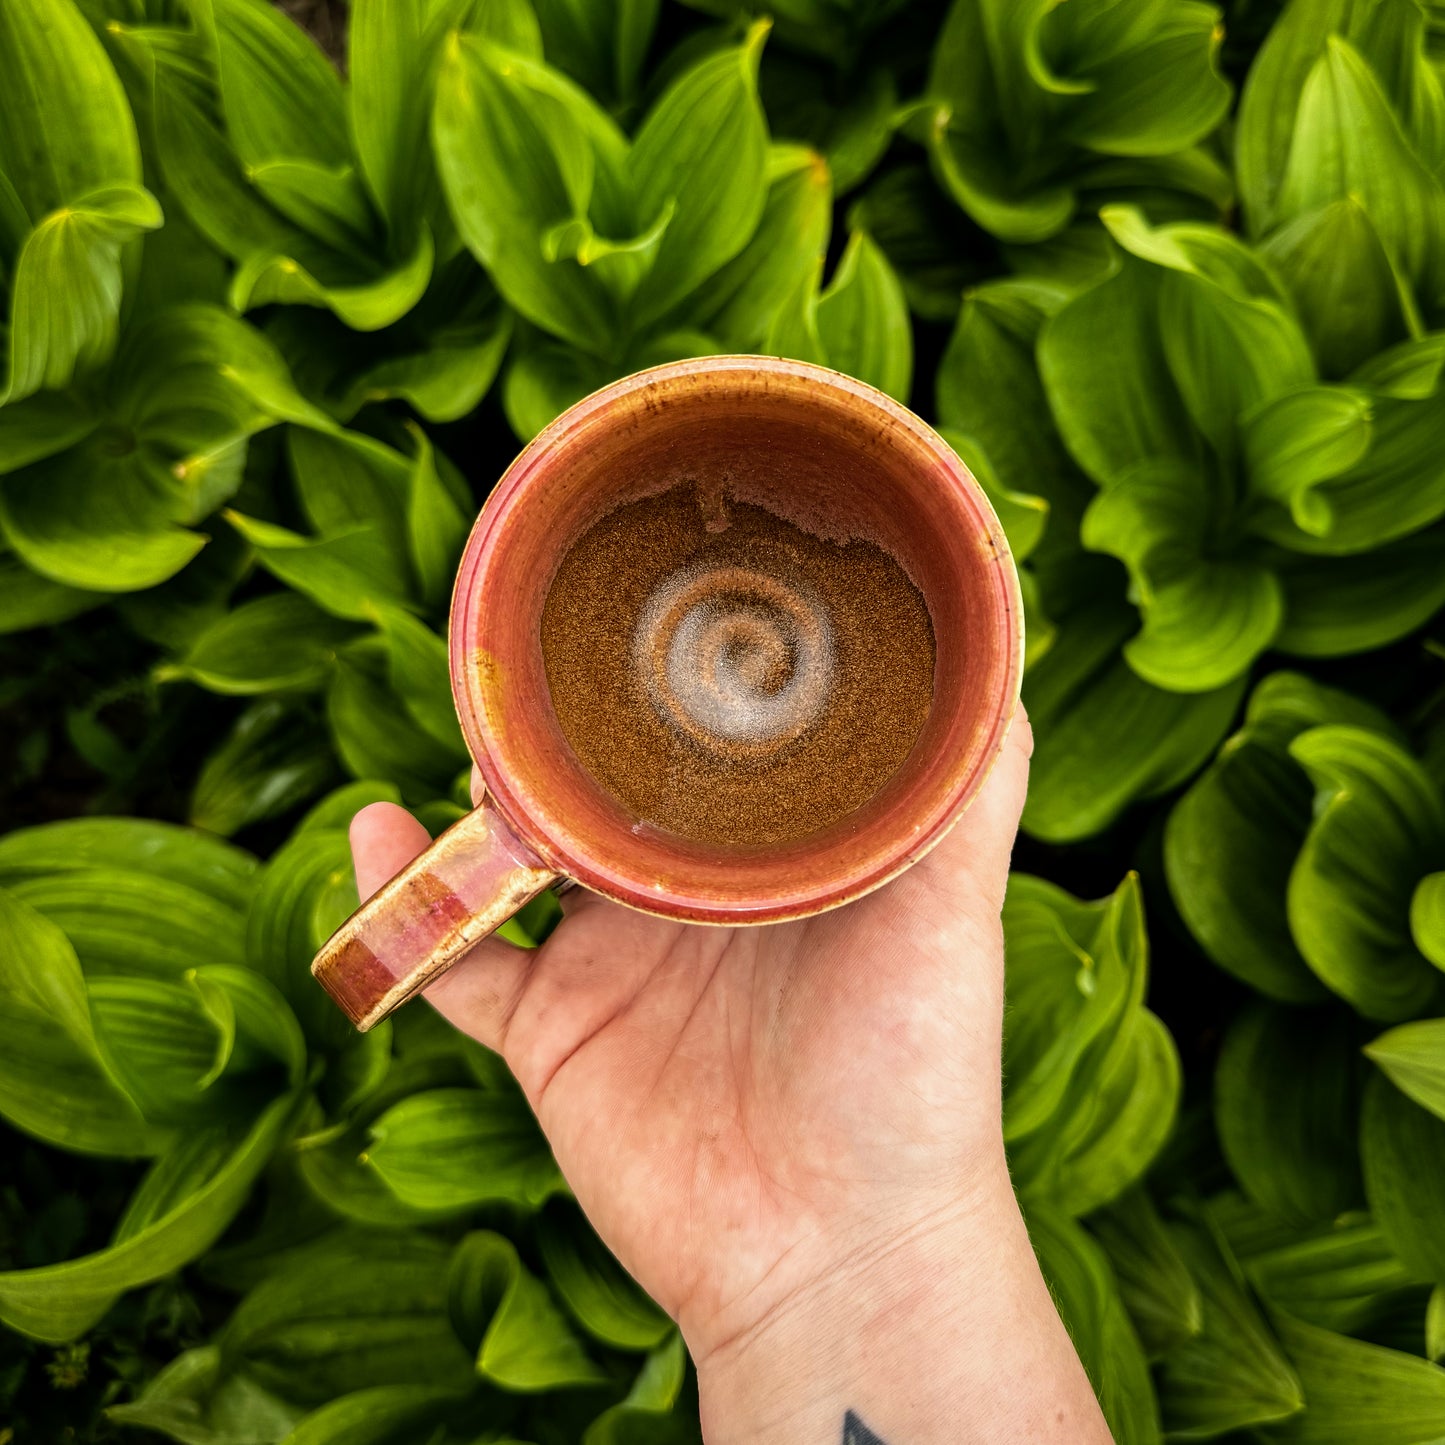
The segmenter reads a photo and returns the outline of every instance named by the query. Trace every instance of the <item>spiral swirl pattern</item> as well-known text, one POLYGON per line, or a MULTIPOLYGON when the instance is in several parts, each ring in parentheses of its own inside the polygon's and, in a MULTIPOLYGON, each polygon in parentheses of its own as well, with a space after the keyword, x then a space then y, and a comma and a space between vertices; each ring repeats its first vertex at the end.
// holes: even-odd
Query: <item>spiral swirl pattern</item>
POLYGON ((831 627, 821 604, 797 583, 736 563, 687 567, 664 581, 641 611, 634 638, 633 656, 652 704, 664 721, 713 756, 735 761, 764 760, 807 731, 827 706, 834 684, 834 647, 831 627))

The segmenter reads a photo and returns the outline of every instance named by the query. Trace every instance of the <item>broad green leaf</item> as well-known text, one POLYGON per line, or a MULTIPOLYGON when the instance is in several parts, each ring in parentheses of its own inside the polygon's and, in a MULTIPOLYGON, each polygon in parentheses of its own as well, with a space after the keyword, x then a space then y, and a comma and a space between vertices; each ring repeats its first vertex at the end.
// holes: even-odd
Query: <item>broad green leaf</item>
POLYGON ((827 167, 816 153, 802 147, 773 145, 768 154, 769 184, 761 219, 744 249, 714 273, 678 307, 677 319, 687 318, 709 330, 728 350, 743 351, 760 344, 777 309, 813 276, 826 247, 831 219, 832 186, 827 167))
POLYGON ((349 163, 329 166, 309 160, 274 159, 252 165, 247 172, 250 182, 271 204, 323 246, 338 253, 367 253, 379 246, 376 217, 349 163))
POLYGON ((1437 1286, 1432 1292, 1427 1308, 1426 1327, 1426 1357, 1437 1364, 1445 1357, 1445 1286, 1437 1286))
POLYGON ((581 348, 604 349, 613 341, 617 322, 615 302, 593 272, 570 259, 547 260, 541 247, 544 234, 559 224, 586 217, 598 171, 621 172, 626 140, 585 94, 555 71, 484 41, 453 34, 444 44, 433 119, 433 143, 444 192, 462 239, 492 276, 505 299, 527 319, 581 348))
POLYGON ((32 224, 86 195, 112 186, 138 186, 142 178, 140 151, 133 117, 121 85, 101 43, 72 0, 12 0, 0 16, 0 171, 32 224))
POLYGON ((1289 290, 1323 376, 1340 379, 1387 346, 1404 340, 1409 329, 1409 299, 1402 293, 1400 280, 1368 214, 1353 194, 1316 210, 1306 212, 1271 234, 1260 250, 1289 290))
POLYGON ((520 440, 529 441, 572 405, 615 378, 613 369, 567 346, 543 341, 535 342, 514 351, 503 380, 502 403, 509 423, 520 440))
POLYGON ((1244 462, 1251 491, 1286 508, 1299 529, 1320 534, 1328 532, 1332 519, 1328 504, 1315 488, 1359 462, 1369 445, 1371 405, 1365 394, 1344 389, 1319 387, 1293 391, 1263 404, 1243 418, 1242 445, 1244 462))
POLYGON ((1354 1135, 1362 1080, 1358 1063, 1356 1031, 1352 1017, 1337 1008, 1305 1014, 1273 1004, 1255 1003, 1236 1018, 1226 1035, 1214 1076, 1215 1121, 1223 1151, 1237 1180, 1253 1200, 1282 1219, 1301 1224, 1328 1219, 1361 1202, 1364 1196, 1354 1135))
POLYGON ((218 1130, 194 1134, 154 1165, 109 1247, 65 1263, 0 1274, 0 1319, 12 1328, 39 1339, 63 1343, 90 1330, 122 1292, 161 1278, 202 1254, 217 1239, 244 1203, 255 1181, 295 1120, 297 1101, 293 1095, 272 1102, 243 1137, 218 1130))
POLYGON ((1387 254, 1406 276, 1433 295, 1439 284, 1441 243, 1445 236, 1445 190, 1412 148, 1367 62, 1347 39, 1331 35, 1304 85, 1287 164, 1282 177, 1277 201, 1280 217, 1291 217, 1355 195, 1376 229, 1387 254))
POLYGON ((466 766, 466 753, 454 742, 443 745, 414 720, 403 698, 399 697, 389 681, 390 668, 384 643, 369 639, 351 646, 339 659, 338 667, 327 689, 326 708, 333 744, 344 765, 358 778, 384 777, 398 785, 407 802, 419 802, 446 794, 458 771, 466 766))
POLYGON ((813 146, 826 161, 838 194, 847 194, 867 178, 882 159, 895 133, 899 111, 896 78, 886 64, 865 68, 857 80, 840 87, 828 72, 777 49, 768 51, 760 68, 760 90, 771 129, 779 136, 813 146))
POLYGON ((1289 1003, 1310 1003, 1326 997, 1325 988, 1300 955, 1289 929, 1285 903, 1289 873, 1310 824, 1312 795, 1308 780, 1286 750, 1293 737, 1310 726, 1334 722, 1380 727, 1384 721, 1370 706, 1296 674, 1278 671, 1261 682, 1250 699, 1245 727, 1226 742, 1211 766, 1172 809, 1164 833, 1164 867, 1173 898, 1187 926, 1214 962, 1268 997, 1289 1003))
POLYGON ((1366 1439, 1373 1445, 1422 1445, 1445 1436, 1445 1370, 1417 1357, 1322 1330, 1273 1309, 1270 1320, 1299 1377, 1308 1406, 1301 1416, 1268 1432, 1268 1439, 1290 1445, 1358 1445, 1366 1439))
POLYGON ((427 1385, 460 1391, 466 1387, 470 1370, 467 1354, 453 1332, 447 1312, 449 1251, 443 1243, 413 1232, 358 1232, 323 1241, 306 1256, 261 1283, 243 1299, 219 1339, 227 1368, 241 1367, 265 1387, 301 1404, 319 1405, 338 1395, 379 1385, 427 1385))
POLYGON ((1233 1430, 1260 1426, 1298 1416, 1308 1397, 1289 1360, 1253 1301, 1225 1244, 1206 1218, 1202 1221, 1172 1225, 1173 1240, 1198 1288, 1201 1307, 1201 1331, 1166 1354, 1158 1370, 1159 1401, 1166 1432, 1171 1439, 1207 1439, 1233 1430))
POLYGON ((445 603, 450 596, 455 576, 473 519, 469 508, 464 508, 441 475, 436 454, 424 432, 410 427, 418 450, 410 469, 406 514, 411 559, 424 601, 436 607, 445 603))
POLYGON ((422 229, 410 251, 389 266, 337 280, 325 279, 287 252, 257 252, 247 256, 233 278, 228 300, 235 310, 243 312, 276 303, 328 308, 350 328, 365 332, 383 329, 407 314, 421 300, 430 279, 434 257, 433 243, 429 231, 422 229))
POLYGON ((1410 908, 1410 926, 1412 938, 1420 952, 1439 968, 1445 971, 1445 871, 1429 874, 1419 882, 1412 896, 1410 908))
POLYGON ((284 1445, 398 1445, 402 1442, 426 1438, 442 1424, 464 1398, 463 1391, 436 1386, 399 1383, 356 1390, 330 1401, 306 1416, 284 1438, 284 1445))
POLYGON ((227 508, 224 519, 251 545, 260 564, 279 580, 303 594, 336 619, 367 621, 379 606, 409 607, 411 599, 400 589, 394 568, 379 560, 387 555, 377 545, 381 532, 368 524, 326 537, 309 537, 227 508))
MULTIPOLYGON (((1015 492, 1042 496, 1052 507, 1062 507, 1073 524, 1093 490, 1075 467, 1054 428, 1034 355, 1040 330, 1066 297, 1060 287, 1024 280, 1001 280, 972 288, 964 297, 957 323, 938 370, 937 412, 946 429, 963 433, 982 448, 1003 485, 1015 492)), ((1008 534, 1016 556, 1026 557, 1028 550, 1010 530, 1008 534)))
POLYGON ((205 0, 214 17, 221 90, 229 133, 242 162, 248 169, 279 158, 306 158, 324 167, 348 164, 351 158, 341 82, 334 68, 303 29, 263 0, 205 0))
POLYGON ((393 784, 376 780, 359 780, 338 787, 310 809, 297 826, 292 835, 322 831, 346 830, 356 812, 373 801, 400 802, 400 796, 393 784))
POLYGON ((254 893, 258 863, 251 853, 192 829, 144 819, 99 817, 65 820, 13 831, 0 838, 0 886, 11 887, 18 881, 59 873, 83 874, 89 870, 142 875, 149 886, 179 885, 214 900, 228 910, 244 911, 254 893))
POLYGON ((376 620, 386 654, 390 686, 416 724, 442 748, 450 749, 464 766, 465 751, 452 694, 446 642, 423 623, 399 609, 378 610, 376 620))
POLYGON ((476 1370, 483 1378, 509 1391, 530 1392, 603 1383, 609 1376, 588 1355, 544 1284, 525 1268, 510 1241, 495 1233, 475 1232, 462 1239, 453 1258, 450 1276, 450 1311, 456 1333, 476 1355, 476 1370))
POLYGON ((857 377, 902 402, 908 401, 913 361, 912 334, 903 290, 882 252, 863 231, 854 231, 830 283, 817 299, 817 331, 831 366, 857 377))
POLYGON ((1047 528, 1050 509, 1048 501, 1042 496, 1011 490, 1002 483, 988 456, 964 433, 945 427, 939 433, 965 464, 987 497, 1009 542, 1010 549, 1016 562, 1024 562, 1038 545, 1047 528))
POLYGON ((757 63, 767 26, 759 23, 741 46, 711 54, 678 78, 652 108, 637 135, 627 159, 627 175, 634 194, 637 222, 645 226, 671 207, 671 218, 636 298, 634 320, 639 326, 664 314, 745 247, 764 213, 768 139, 766 123, 757 94, 757 63))
MULTIPOLYGON (((1169 19, 1133 45, 1101 58, 1101 63, 1087 67, 1089 87, 1070 99, 1063 133, 1075 143, 1106 154, 1129 156, 1153 156, 1185 149, 1212 132, 1229 108, 1232 91, 1218 70, 1217 55, 1220 41, 1218 8, 1207 4, 1181 4, 1170 7, 1169 19)), ((1150 6, 1136 7, 1147 14, 1150 6)))
POLYGON ((1143 1186, 1135 1186, 1088 1219, 1088 1230, 1101 1244, 1114 1271, 1123 1301, 1149 1358, 1155 1361, 1176 1346, 1198 1335, 1203 1327, 1203 1307, 1199 1289, 1175 1241, 1143 1186))
POLYGON ((1135 463, 1173 457, 1189 462, 1199 447, 1183 403, 1172 384, 1159 319, 1163 275, 1155 268, 1127 260, 1115 275, 1072 300, 1046 323, 1038 340, 1038 364, 1047 397, 1063 440, 1080 467, 1105 488, 1135 463))
POLYGON ((134 1100, 117 1083, 105 1063, 95 1033, 84 980, 75 952, 59 928, 6 890, 0 889, 0 992, 4 1004, 0 1012, 0 1111, 11 1124, 49 1143, 80 1152, 123 1156, 153 1154, 166 1145, 166 1134, 145 1122, 134 1100))
POLYGON ((1445 1120, 1445 1019, 1428 1019, 1400 1025, 1380 1035, 1365 1047, 1365 1053, 1384 1072, 1400 1091, 1441 1118, 1445 1120))
POLYGON ((69 393, 39 393, 20 402, 12 401, 0 410, 0 474, 11 472, 61 452, 87 437, 98 425, 98 418, 76 395, 69 393))
POLYGON ((542 1211, 537 1224, 537 1245, 552 1289, 583 1329, 605 1344, 627 1350, 650 1350, 661 1344, 672 1328, 672 1320, 642 1290, 608 1251, 579 1210, 569 1202, 554 1200, 542 1211))
POLYGON ((109 594, 74 588, 40 577, 11 555, 0 553, 0 636, 63 622, 104 605, 112 599, 109 594))
POLYGON ((1440 975, 1419 952, 1409 934, 1410 896, 1419 878, 1445 862, 1445 807, 1433 782, 1401 746, 1357 727, 1327 726, 1304 732, 1290 744, 1290 751, 1316 787, 1316 817, 1290 875, 1287 902, 1291 929, 1302 954, 1322 980, 1366 1017, 1392 1023, 1419 1013, 1439 993, 1440 975))
POLYGON ((1273 640, 1283 620, 1283 595, 1277 579, 1268 568, 1249 561, 1210 557, 1211 492, 1197 468, 1169 461, 1133 465, 1095 498, 1085 513, 1079 538, 1088 549, 1116 555, 1128 569, 1143 625, 1139 634, 1125 643, 1122 653, 1136 673, 1155 686, 1183 692, 1209 692, 1242 675, 1273 640))
POLYGON ((1282 1239, 1235 1252, 1252 1284, 1263 1299, 1307 1322, 1346 1333, 1360 1333, 1378 1319, 1382 1307, 1410 1292, 1420 1281, 1394 1254, 1378 1225, 1364 1212, 1352 1211, 1282 1239))
POLYGON ((659 0, 566 0, 536 0, 533 5, 541 31, 542 44, 551 63, 567 72, 593 93, 625 105, 634 98, 640 81, 640 73, 658 18, 659 0))
POLYGON ((454 1089, 437 1089, 416 1094, 391 1108, 374 1123, 366 1160, 403 1203, 442 1208, 504 1200, 531 1209, 566 1187, 528 1105, 520 1093, 454 1089))
POLYGON ((338 770, 328 744, 313 715, 274 698, 258 701, 242 712, 225 738, 206 758, 192 791, 187 821, 226 838, 251 824, 287 813, 333 781, 338 770))
POLYGON ((1102 830, 1131 803, 1175 788, 1203 765, 1228 730, 1244 691, 1244 677, 1206 694, 1180 694, 1153 687, 1136 674, 1117 650, 1132 630, 1131 613, 1120 614, 1114 604, 1090 606, 1060 620, 1058 641, 1030 671, 1026 684, 1026 700, 1037 738, 1023 826, 1032 835, 1052 842, 1073 841, 1102 830))
POLYGON ((124 865, 72 868, 10 882, 11 893, 44 914, 66 932, 88 974, 127 973, 173 978, 204 962, 240 963, 240 949, 234 931, 243 909, 234 902, 220 900, 185 881, 155 876, 124 865))
POLYGON ((133 1402, 109 1406, 104 1413, 109 1421, 157 1432, 186 1445, 271 1445, 290 1433, 301 1412, 258 1386, 244 1374, 224 1375, 218 1349, 212 1345, 188 1349, 160 1369, 133 1402))
POLYGON ((304 596, 286 590, 244 602, 206 629, 180 658, 157 669, 158 679, 186 678, 213 692, 242 696, 291 689, 311 689, 323 683, 334 665, 336 648, 356 635, 358 629, 320 609, 304 596))
POLYGON ((1280 650, 1299 656, 1335 657, 1370 651, 1393 643, 1415 631, 1445 605, 1445 575, 1437 564, 1445 542, 1445 529, 1439 524, 1369 552, 1346 557, 1283 557, 1278 572, 1285 594, 1285 618, 1275 644, 1280 650))
POLYGON ((1158 1404, 1142 1346, 1126 1311, 1106 1256, 1077 1224, 1063 1215, 1033 1208, 1028 1215, 1029 1232, 1041 1268, 1116 1440, 1134 1445, 1157 1445, 1161 1440, 1158 1404))
POLYGON ((1408 1098, 1387 1079, 1375 1075, 1367 1085, 1360 1118, 1360 1154, 1370 1211, 1398 1259, 1423 1280, 1445 1280, 1445 1122, 1408 1098))
POLYGON ((642 1435, 646 1438, 659 1438, 671 1445, 691 1445, 698 1438, 698 1423, 692 1419, 679 1419, 680 1412, 674 1412, 687 1372, 687 1352, 680 1332, 676 1332, 649 1354, 624 1399, 601 1414, 588 1427, 582 1438, 582 1445, 624 1445, 642 1435))

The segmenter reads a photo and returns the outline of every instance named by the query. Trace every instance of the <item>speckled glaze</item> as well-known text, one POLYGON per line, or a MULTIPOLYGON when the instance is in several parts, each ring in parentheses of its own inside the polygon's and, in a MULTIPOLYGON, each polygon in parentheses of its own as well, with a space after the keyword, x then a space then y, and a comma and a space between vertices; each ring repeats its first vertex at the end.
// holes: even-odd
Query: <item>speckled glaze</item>
POLYGON ((1022 668, 1022 616, 1015 568, 994 511, 964 464, 924 422, 877 390, 824 368, 773 358, 734 355, 674 363, 626 378, 578 403, 531 442, 497 485, 472 530, 453 594, 449 644, 453 693, 465 738, 486 782, 487 801, 349 920, 321 952, 313 970, 353 1020, 365 1028, 429 981, 548 883, 565 876, 632 908, 704 924, 763 923, 801 917, 854 900, 897 874, 937 844, 976 794, 997 758, 1017 704, 1022 668), (579 766, 553 714, 540 645, 539 616, 558 563, 573 543, 602 513, 684 482, 763 506, 826 538, 868 537, 897 557, 928 603, 936 640, 933 709, 905 765, 862 807, 819 834, 775 848, 730 848, 682 839, 629 816, 579 766))

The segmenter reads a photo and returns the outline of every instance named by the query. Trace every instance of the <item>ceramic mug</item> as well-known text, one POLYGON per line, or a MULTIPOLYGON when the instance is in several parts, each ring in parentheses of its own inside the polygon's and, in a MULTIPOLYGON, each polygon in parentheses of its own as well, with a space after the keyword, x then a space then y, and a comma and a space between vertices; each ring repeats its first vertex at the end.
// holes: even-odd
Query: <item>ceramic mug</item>
POLYGON ((367 1029, 433 980, 537 894, 565 878, 647 913, 703 924, 762 924, 807 916, 857 899, 900 873, 939 841, 975 796, 997 757, 1016 708, 1022 669, 1023 626, 1017 576, 1005 539, 988 500, 966 467, 938 435, 905 408, 865 384, 817 366, 751 355, 674 362, 624 379, 578 402, 534 439, 508 469, 477 518, 460 565, 449 618, 450 679, 463 734, 485 783, 485 799, 346 921, 318 953, 312 972, 358 1028, 367 1029), (740 849, 690 840, 642 824, 585 772, 565 740, 552 709, 541 647, 540 617, 557 564, 577 538, 607 511, 683 482, 718 486, 739 500, 819 519, 822 535, 867 537, 899 561, 928 604, 936 645, 932 709, 906 761, 871 799, 821 832, 772 847, 740 849))

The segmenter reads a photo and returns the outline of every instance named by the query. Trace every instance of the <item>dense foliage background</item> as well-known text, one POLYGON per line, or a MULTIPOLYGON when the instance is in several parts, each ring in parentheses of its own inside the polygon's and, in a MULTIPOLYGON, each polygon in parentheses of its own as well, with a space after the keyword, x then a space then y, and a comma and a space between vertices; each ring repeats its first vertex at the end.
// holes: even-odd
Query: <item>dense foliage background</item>
MULTIPOLYGON (((1408 0, 789 0, 695 0, 294 0, 282 11, 258 0, 5 0, 0 6, 0 637, 6 834, 0 851, 0 1442, 168 1438, 194 1445, 471 1445, 482 1440, 634 1445, 697 1440, 696 1405, 679 1336, 589 1233, 505 1068, 419 1006, 358 1038, 308 979, 313 948, 355 904, 344 826, 365 800, 402 799, 436 830, 461 814, 467 760, 449 703, 442 637, 449 583, 471 517, 521 440, 607 379, 671 357, 754 349, 820 360, 874 382, 936 421, 993 496, 1025 573, 1036 768, 1008 906, 1007 1133, 1014 1173, 1044 1266, 1121 1445, 1172 1439, 1418 1445, 1445 1431, 1445 942, 1445 7, 1408 0)), ((509 929, 520 943, 545 935, 556 906, 545 898, 509 929)))

